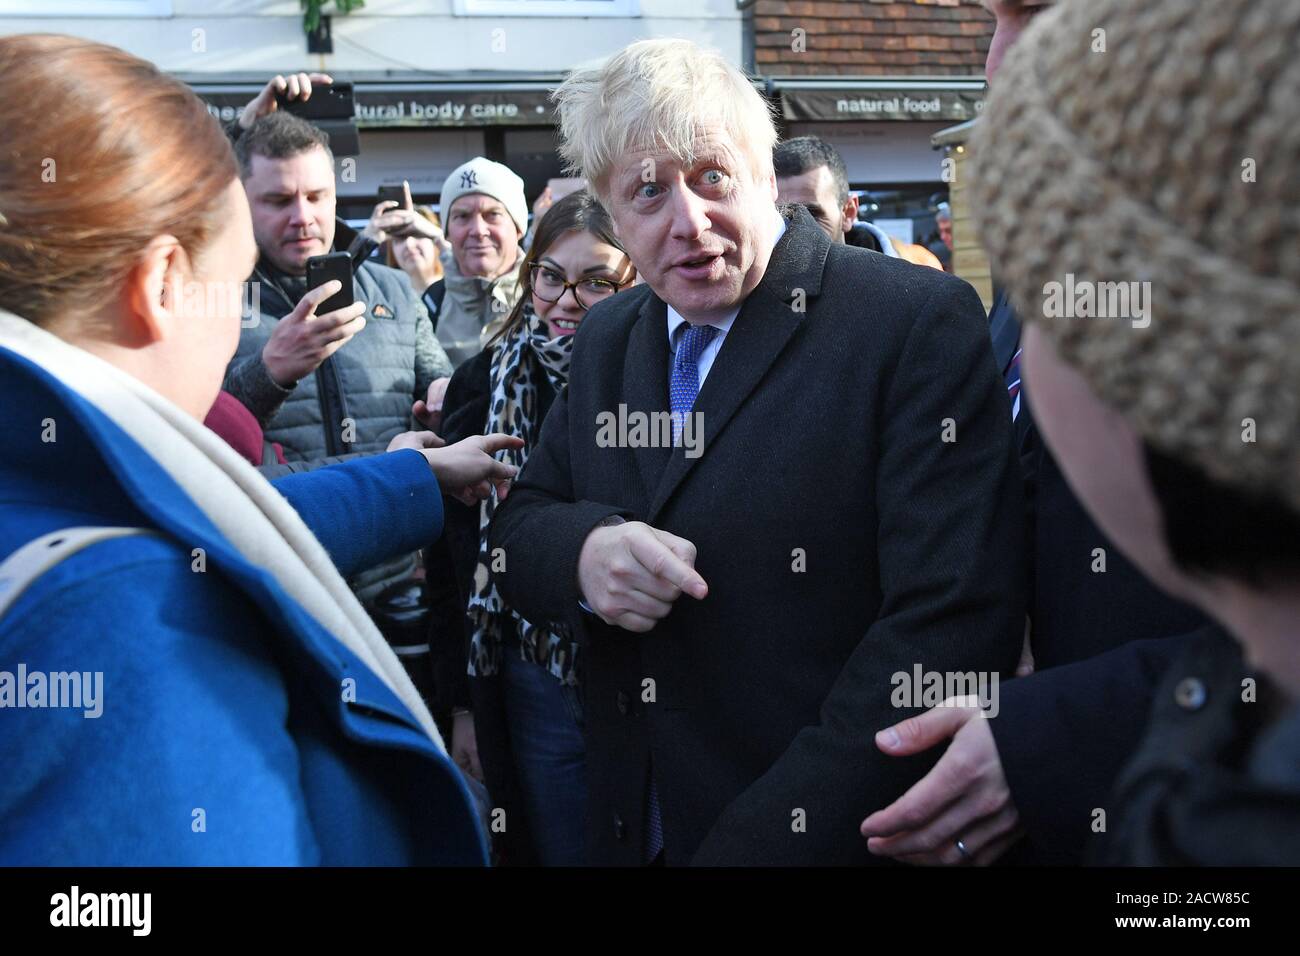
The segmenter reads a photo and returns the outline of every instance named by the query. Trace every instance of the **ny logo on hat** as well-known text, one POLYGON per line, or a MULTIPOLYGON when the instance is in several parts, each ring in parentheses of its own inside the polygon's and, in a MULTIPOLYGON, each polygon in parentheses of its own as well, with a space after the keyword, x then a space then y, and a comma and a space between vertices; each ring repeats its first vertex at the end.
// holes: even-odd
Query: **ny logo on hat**
POLYGON ((466 189, 477 186, 477 176, 475 170, 467 170, 461 173, 461 181, 460 185, 462 189, 466 189))

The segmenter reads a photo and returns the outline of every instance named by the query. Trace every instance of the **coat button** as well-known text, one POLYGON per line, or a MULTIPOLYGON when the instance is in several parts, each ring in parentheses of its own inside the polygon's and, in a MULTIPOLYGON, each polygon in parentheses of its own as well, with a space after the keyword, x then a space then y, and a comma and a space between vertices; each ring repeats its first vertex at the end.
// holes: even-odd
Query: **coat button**
POLYGON ((629 713, 630 705, 630 697, 623 691, 619 691, 616 698, 617 708, 620 714, 625 716, 629 713))
POLYGON ((1189 711, 1197 711, 1203 707, 1207 699, 1207 691, 1203 682, 1199 678, 1189 677, 1181 680, 1176 686, 1174 694, 1176 703, 1183 709, 1189 711))
POLYGON ((613 817, 615 837, 619 841, 625 841, 627 833, 627 829, 624 821, 616 812, 613 817))

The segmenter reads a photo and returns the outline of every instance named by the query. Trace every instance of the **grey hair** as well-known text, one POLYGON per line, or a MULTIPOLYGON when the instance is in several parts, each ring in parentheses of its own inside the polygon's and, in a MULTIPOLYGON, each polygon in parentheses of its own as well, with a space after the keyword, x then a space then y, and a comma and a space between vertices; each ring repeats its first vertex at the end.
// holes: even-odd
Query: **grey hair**
POLYGON ((746 76, 719 53, 683 39, 653 39, 635 42, 599 66, 575 69, 552 95, 560 116, 560 152, 567 174, 586 178, 594 192, 604 200, 608 192, 608 178, 617 159, 630 149, 663 149, 685 166, 697 161, 702 139, 712 130, 721 129, 729 133, 757 174, 771 174, 772 150, 777 138, 771 107, 746 76))

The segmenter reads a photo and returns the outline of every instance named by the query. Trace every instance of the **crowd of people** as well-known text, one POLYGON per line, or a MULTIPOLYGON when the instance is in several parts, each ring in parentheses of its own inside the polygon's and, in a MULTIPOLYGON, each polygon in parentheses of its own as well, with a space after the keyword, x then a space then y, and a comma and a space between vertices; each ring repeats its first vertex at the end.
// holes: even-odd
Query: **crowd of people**
MULTIPOLYGON (((992 310, 933 253, 861 222, 841 156, 816 136, 780 141, 769 104, 726 58, 686 40, 645 40, 567 76, 556 92, 560 157, 584 188, 530 209, 518 174, 481 155, 452 170, 433 209, 384 200, 359 232, 337 219, 334 161, 327 135, 280 104, 309 98, 326 74, 278 76, 223 130, 185 85, 115 47, 51 34, 0 37, 0 120, 8 145, 0 164, 0 762, 0 862, 51 864, 825 865, 832 864, 1300 864, 1300 196, 1292 170, 1300 136, 1300 8, 1286 0, 1225 0, 1211 10, 1177 2, 991 0, 990 100, 973 143, 972 209, 999 283, 992 310), (1068 278, 1071 289, 1132 283, 1134 312, 1054 314, 1043 298, 1068 278), (310 282, 309 260, 345 252, 352 304, 328 306, 344 281, 310 282), (79 693, 102 681, 101 713, 68 703, 73 676, 79 693), (1100 22, 1114 40, 1110 55, 1089 42, 1100 22)), ((942 247, 952 250, 952 215, 939 212, 942 247)))

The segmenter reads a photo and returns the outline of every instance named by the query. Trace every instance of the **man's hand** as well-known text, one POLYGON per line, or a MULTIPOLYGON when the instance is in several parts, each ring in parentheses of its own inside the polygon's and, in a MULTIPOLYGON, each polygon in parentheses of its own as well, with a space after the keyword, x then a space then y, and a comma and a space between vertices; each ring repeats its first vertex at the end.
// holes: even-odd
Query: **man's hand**
POLYGON ((445 250, 450 244, 441 228, 415 210, 403 208, 398 204, 390 200, 379 203, 375 206, 365 233, 380 242, 388 238, 402 238, 413 236, 432 240, 440 252, 445 250))
POLYGON ((382 200, 375 205, 366 227, 362 230, 362 234, 377 244, 383 244, 389 237, 389 227, 396 224, 396 220, 391 218, 391 212, 400 208, 400 204, 391 200, 382 200))
POLYGON ((422 451, 435 475, 443 492, 470 506, 488 497, 495 486, 499 500, 504 501, 508 494, 510 481, 517 474, 518 468, 491 457, 497 452, 509 448, 521 448, 525 442, 520 438, 499 433, 482 436, 474 436, 443 448, 426 449, 422 451))
POLYGON ((445 376, 431 381, 425 400, 418 400, 413 404, 412 411, 413 417, 428 428, 435 431, 441 427, 442 412, 445 395, 450 379, 445 376))
POLYGON ((605 622, 635 632, 647 632, 670 612, 673 603, 683 592, 701 600, 709 593, 707 584, 694 568, 697 548, 689 541, 641 522, 626 522, 612 526, 599 526, 589 533, 580 552, 578 568, 579 588, 585 602, 605 622))
POLYGON ((477 750, 476 735, 473 717, 470 712, 461 712, 453 718, 451 749, 450 755, 456 765, 467 775, 472 777, 480 783, 485 783, 484 775, 477 750))
POLYGON ((394 436, 386 448, 386 452, 407 449, 422 451, 426 449, 443 447, 447 443, 441 437, 432 431, 407 431, 394 436))
POLYGON ((377 243, 382 243, 391 238, 397 239, 413 236, 432 240, 441 253, 449 244, 440 228, 424 216, 412 209, 407 209, 392 200, 385 200, 376 204, 363 233, 377 243))
POLYGON ((859 827, 871 853, 923 865, 987 865, 999 857, 1022 835, 1016 810, 1000 761, 994 738, 975 697, 949 699, 942 705, 878 732, 875 741, 881 750, 897 757, 915 754, 952 738, 952 743, 931 771, 893 804, 868 816, 859 827), (961 853, 956 844, 960 838, 969 855, 961 853))
POLYGON ((365 326, 365 302, 358 301, 348 306, 320 316, 315 315, 316 306, 343 288, 338 280, 332 280, 306 294, 294 309, 277 324, 262 351, 262 361, 273 380, 283 388, 290 388, 313 371, 327 358, 340 348, 365 326))
POLYGON ((333 80, 328 74, 318 73, 298 73, 287 76, 279 75, 272 78, 253 100, 249 102, 238 118, 239 125, 247 131, 259 117, 275 112, 278 108, 276 93, 285 93, 288 100, 307 100, 311 97, 313 83, 332 84, 333 80))

